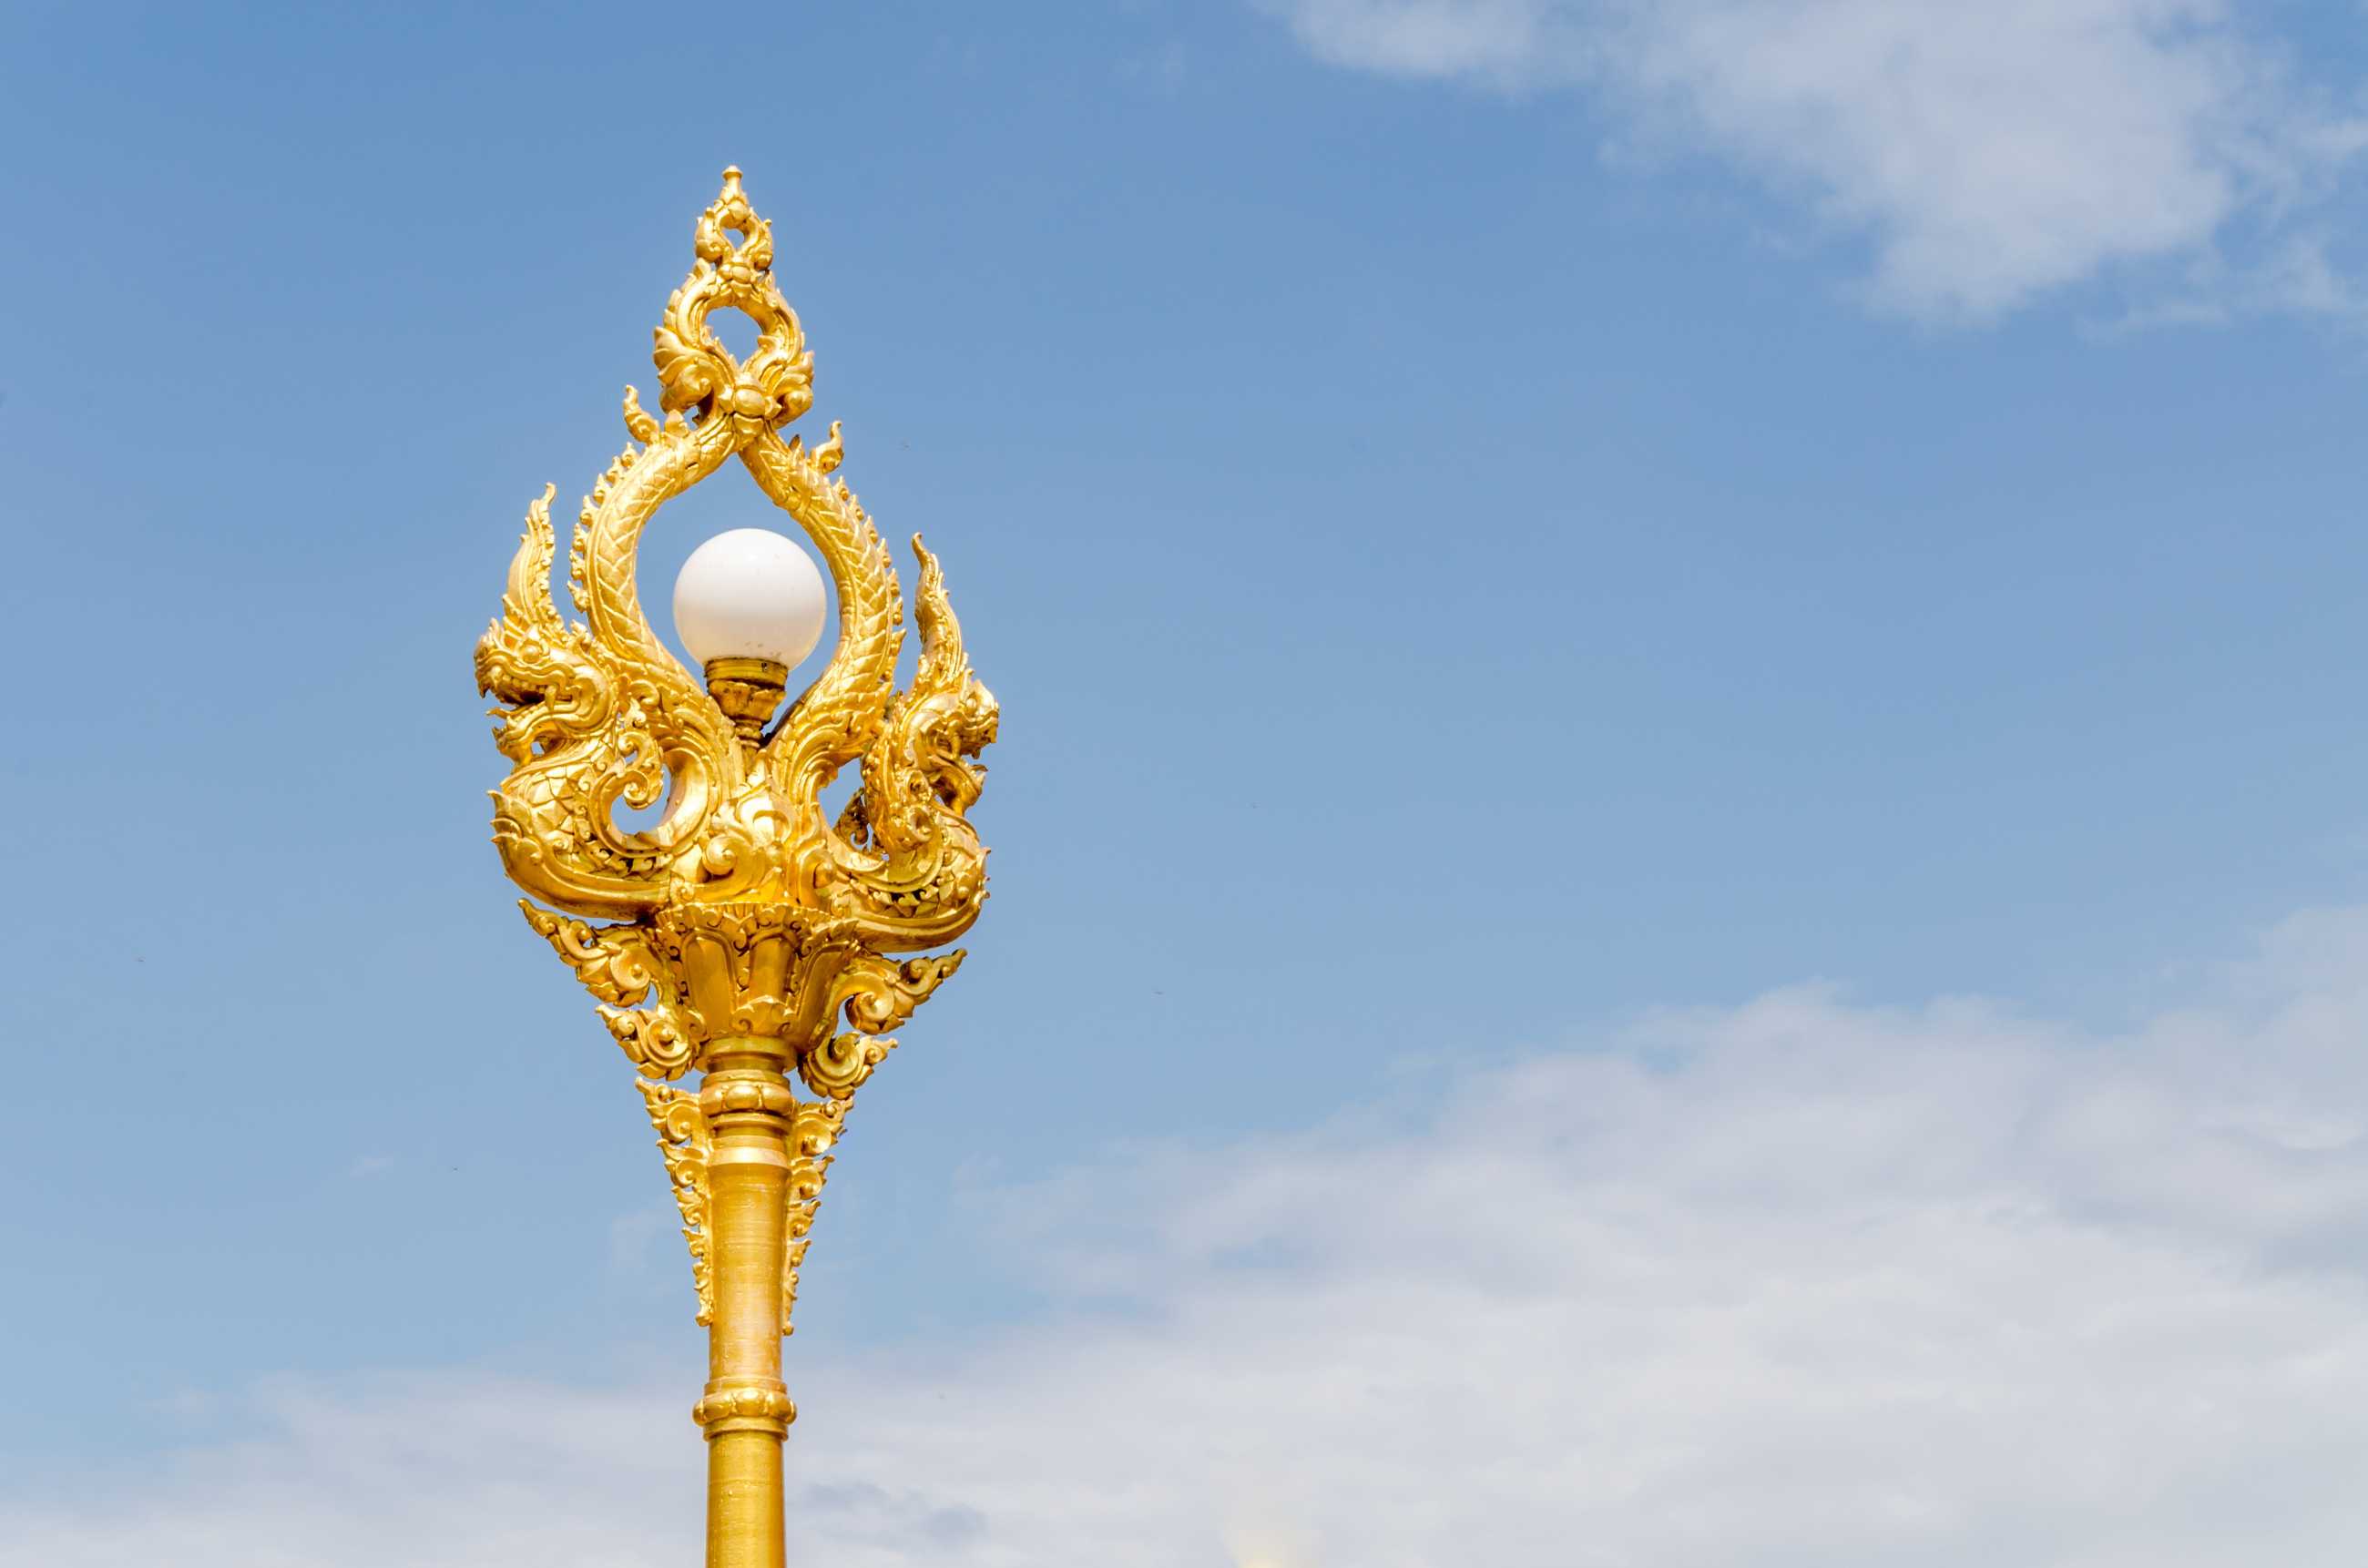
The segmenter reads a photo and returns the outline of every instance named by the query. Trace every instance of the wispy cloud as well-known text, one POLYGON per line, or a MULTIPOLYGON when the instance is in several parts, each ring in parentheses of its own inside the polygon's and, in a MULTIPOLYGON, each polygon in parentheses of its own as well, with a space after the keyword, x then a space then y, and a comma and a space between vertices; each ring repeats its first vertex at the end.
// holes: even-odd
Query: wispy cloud
MULTIPOLYGON (((1420 1115, 1372 1109, 1299 1134, 1137 1155, 1006 1197, 1013 1253, 1072 1300, 1057 1324, 856 1356, 796 1342, 792 1501, 803 1559, 855 1568, 1205 1568, 1253 1562, 1270 1568, 1716 1568, 1912 1562, 1932 1568, 2200 1568, 2243 1561, 2330 1568, 2368 1559, 2368 911, 2298 917, 2189 1005, 2105 1038, 1973 1000, 1875 1009, 1811 986, 1730 1008, 1674 1010, 1569 1050, 1447 1079, 1420 1115)), ((139 1488, 17 1496, 0 1506, 0 1565, 37 1568, 168 1562, 179 1568, 609 1568, 680 1557, 697 1532, 699 1449, 681 1388, 600 1391, 427 1377, 260 1390, 265 1437, 190 1453, 139 1488)))
POLYGON ((1881 307, 1930 320, 1982 320, 2102 273, 2138 268, 2164 315, 2269 308, 2359 316, 2358 290, 2323 266, 2327 246, 2308 227, 2368 142, 2368 120, 2319 100, 2284 63, 2285 51, 2240 27, 2238 11, 2215 0, 2004 0, 1972 6, 1943 0, 1263 0, 1317 57, 1339 65, 1409 77, 1461 78, 1515 92, 1576 86, 1602 96, 1641 139, 1720 156, 1873 248, 1870 299, 1881 307))

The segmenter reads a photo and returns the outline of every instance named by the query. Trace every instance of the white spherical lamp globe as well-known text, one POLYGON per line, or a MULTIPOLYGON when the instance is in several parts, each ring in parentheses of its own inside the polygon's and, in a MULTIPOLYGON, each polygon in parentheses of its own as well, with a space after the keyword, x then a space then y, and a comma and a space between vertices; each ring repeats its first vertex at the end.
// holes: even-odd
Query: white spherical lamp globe
POLYGON ((794 667, 817 645, 825 623, 826 601, 824 580, 810 556, 787 536, 751 527, 721 533, 698 547, 681 567, 674 590, 674 618, 684 647, 702 667, 721 659, 761 660, 794 667))

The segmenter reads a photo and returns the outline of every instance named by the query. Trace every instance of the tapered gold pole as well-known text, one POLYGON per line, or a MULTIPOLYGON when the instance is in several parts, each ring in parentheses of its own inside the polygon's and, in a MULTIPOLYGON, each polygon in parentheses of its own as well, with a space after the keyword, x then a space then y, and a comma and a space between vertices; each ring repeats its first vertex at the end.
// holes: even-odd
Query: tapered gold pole
POLYGON ((778 1039, 733 1037, 715 1040, 699 1098, 714 1137, 708 1172, 714 1311, 711 1329, 711 1379, 694 1414, 710 1444, 706 1568, 783 1568, 785 1559, 782 1446, 794 1410, 780 1374, 791 1166, 788 1141, 795 1103, 787 1081, 788 1048, 778 1039))

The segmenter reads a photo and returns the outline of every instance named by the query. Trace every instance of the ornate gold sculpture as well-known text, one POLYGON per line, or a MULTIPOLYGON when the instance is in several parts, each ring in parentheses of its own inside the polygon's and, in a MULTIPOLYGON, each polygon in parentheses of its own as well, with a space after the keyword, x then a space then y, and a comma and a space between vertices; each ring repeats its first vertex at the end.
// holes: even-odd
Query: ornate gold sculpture
POLYGON ((776 433, 811 405, 811 359, 797 319, 773 281, 771 228, 749 208, 734 168, 695 227, 696 263, 655 332, 662 419, 625 392, 629 445, 585 501, 570 553, 568 587, 584 621, 564 622, 552 598, 552 488, 530 506, 501 609, 475 651, 478 685, 497 700, 495 741, 514 768, 494 794, 494 837, 529 923, 574 969, 633 1064, 684 1221, 712 1374, 693 1413, 710 1442, 709 1568, 779 1568, 784 1559, 780 1446, 794 1412, 780 1376, 780 1351, 825 1170, 850 1097, 894 1043, 884 1037, 959 968, 963 953, 895 960, 959 937, 985 902, 985 849, 966 818, 985 773, 973 760, 996 735, 997 705, 971 671, 937 562, 915 536, 920 658, 909 689, 893 689, 905 615, 886 547, 843 481, 838 425, 817 449, 776 433), (634 579, 638 540, 657 509, 734 458, 810 538, 836 585, 838 639, 823 674, 769 726, 788 671, 755 659, 715 660, 703 687, 657 639, 640 606, 634 579), (706 324, 716 309, 740 310, 757 324, 757 345, 744 362, 725 349, 706 324), (851 762, 861 783, 834 822, 819 793, 851 762), (613 812, 666 802, 661 820, 643 831, 620 826, 613 812))

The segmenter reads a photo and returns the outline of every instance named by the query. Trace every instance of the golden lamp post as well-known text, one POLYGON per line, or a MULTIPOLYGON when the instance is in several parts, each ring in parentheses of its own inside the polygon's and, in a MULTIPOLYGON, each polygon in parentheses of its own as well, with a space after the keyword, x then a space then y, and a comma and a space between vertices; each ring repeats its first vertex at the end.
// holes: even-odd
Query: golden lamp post
POLYGON ((850 1097, 894 1043, 885 1037, 960 966, 962 951, 902 959, 948 943, 972 926, 985 900, 985 848, 966 818, 985 772, 973 760, 996 733, 996 699, 972 674, 937 562, 915 537, 919 662, 909 688, 894 689, 904 624, 903 600, 887 548, 843 481, 838 426, 817 448, 778 432, 810 408, 812 355, 771 272, 773 239, 732 170, 695 227, 696 262, 655 330, 661 418, 624 393, 628 444, 585 501, 569 554, 568 587, 582 621, 564 621, 552 600, 552 489, 530 507, 501 608, 474 653, 478 685, 497 700, 495 742, 513 767, 494 795, 493 837, 530 922, 598 999, 599 1017, 633 1062, 684 1223, 712 1373, 691 1414, 708 1440, 708 1568, 780 1568, 785 1559, 781 1445, 795 1411, 780 1377, 780 1355, 816 1200, 850 1097), (776 719, 789 675, 822 632, 824 585, 806 554, 780 534, 735 529, 699 548, 677 582, 675 620, 704 678, 680 665, 654 631, 636 594, 637 541, 658 508, 736 459, 821 555, 838 599, 837 639, 824 670, 776 719), (742 311, 758 328, 754 352, 738 359, 709 330, 715 310, 742 311), (861 782, 833 821, 819 795, 851 763, 861 782), (620 824, 619 806, 644 812, 664 803, 655 826, 620 824))

